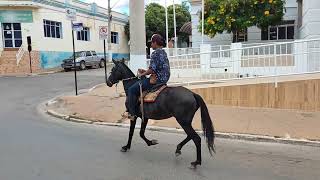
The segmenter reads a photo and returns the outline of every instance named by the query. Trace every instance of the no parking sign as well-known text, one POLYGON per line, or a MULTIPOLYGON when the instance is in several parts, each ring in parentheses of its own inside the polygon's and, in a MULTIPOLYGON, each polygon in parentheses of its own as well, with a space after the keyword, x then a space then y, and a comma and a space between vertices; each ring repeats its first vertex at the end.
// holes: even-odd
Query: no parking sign
POLYGON ((104 40, 107 39, 108 35, 108 27, 106 26, 100 26, 99 29, 99 36, 100 40, 104 40))

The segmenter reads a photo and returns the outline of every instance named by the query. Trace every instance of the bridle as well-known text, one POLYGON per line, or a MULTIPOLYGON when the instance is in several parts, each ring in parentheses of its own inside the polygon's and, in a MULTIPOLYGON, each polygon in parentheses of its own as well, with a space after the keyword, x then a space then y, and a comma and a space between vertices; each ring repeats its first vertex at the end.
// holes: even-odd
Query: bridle
POLYGON ((137 76, 134 77, 126 78, 119 81, 127 81, 132 80, 138 78, 139 79, 141 79, 137 76))

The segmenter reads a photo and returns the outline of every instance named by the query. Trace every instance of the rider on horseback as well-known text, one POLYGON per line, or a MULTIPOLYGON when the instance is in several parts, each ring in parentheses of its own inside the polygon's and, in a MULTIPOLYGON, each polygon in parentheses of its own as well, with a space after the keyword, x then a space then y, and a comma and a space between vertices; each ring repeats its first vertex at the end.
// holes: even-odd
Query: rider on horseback
POLYGON ((151 56, 151 58, 150 65, 148 70, 140 69, 138 71, 138 76, 141 77, 148 75, 151 75, 150 78, 140 79, 142 80, 137 82, 129 88, 128 93, 128 103, 129 119, 133 119, 139 115, 138 98, 140 94, 140 86, 139 84, 141 83, 143 92, 144 91, 149 90, 154 86, 157 84, 166 84, 168 81, 170 77, 170 67, 166 52, 162 48, 164 44, 164 42, 162 36, 158 34, 154 34, 151 38, 151 46, 154 51, 151 56))

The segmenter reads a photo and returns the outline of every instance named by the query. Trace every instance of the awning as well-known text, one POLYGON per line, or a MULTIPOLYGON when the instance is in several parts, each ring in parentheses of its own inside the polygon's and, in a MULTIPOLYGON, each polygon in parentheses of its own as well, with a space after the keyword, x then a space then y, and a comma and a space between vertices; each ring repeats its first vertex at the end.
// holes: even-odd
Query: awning
POLYGON ((192 35, 192 23, 190 22, 185 23, 180 29, 180 32, 187 33, 185 34, 192 35))

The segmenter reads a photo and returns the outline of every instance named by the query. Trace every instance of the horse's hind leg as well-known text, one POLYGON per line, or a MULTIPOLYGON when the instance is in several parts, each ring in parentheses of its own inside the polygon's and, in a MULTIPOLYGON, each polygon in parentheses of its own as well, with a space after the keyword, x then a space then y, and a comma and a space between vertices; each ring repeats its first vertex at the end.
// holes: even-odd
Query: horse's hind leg
POLYGON ((123 152, 127 152, 127 149, 128 151, 131 147, 132 138, 133 136, 136 123, 136 119, 132 120, 134 121, 130 121, 130 128, 128 141, 126 146, 123 146, 121 150, 123 152))
POLYGON ((191 125, 191 123, 187 125, 182 125, 182 127, 188 136, 189 137, 193 140, 196 146, 197 155, 197 159, 196 161, 191 163, 191 168, 195 168, 198 166, 196 165, 201 165, 202 160, 201 157, 201 139, 200 137, 195 131, 191 125))
POLYGON ((188 135, 187 138, 185 138, 182 142, 177 145, 177 148, 175 153, 177 157, 178 156, 181 155, 181 150, 185 144, 187 144, 191 139, 190 135, 189 137, 188 135))
POLYGON ((143 121, 142 119, 140 133, 140 137, 146 142, 148 146, 150 146, 158 144, 157 140, 151 140, 151 141, 145 137, 145 131, 148 121, 148 119, 146 119, 143 121))

